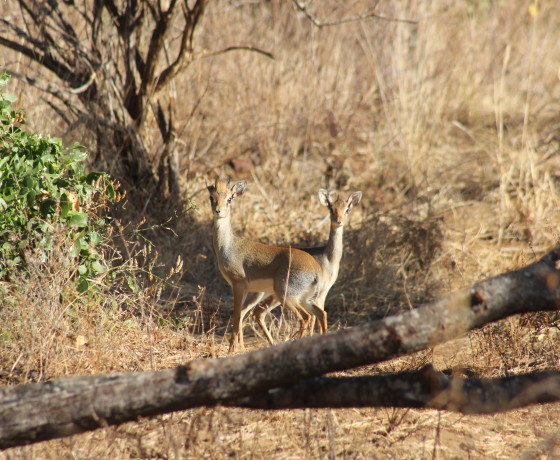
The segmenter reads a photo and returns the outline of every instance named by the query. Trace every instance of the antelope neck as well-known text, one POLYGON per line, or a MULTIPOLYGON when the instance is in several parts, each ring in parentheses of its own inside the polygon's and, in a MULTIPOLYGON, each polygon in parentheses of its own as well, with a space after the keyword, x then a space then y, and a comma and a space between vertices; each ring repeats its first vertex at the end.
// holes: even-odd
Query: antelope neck
POLYGON ((213 241, 214 247, 216 254, 220 254, 220 249, 224 250, 225 249, 230 248, 233 242, 233 234, 231 226, 230 214, 228 213, 225 217, 220 217, 214 216, 214 230, 213 241))
POLYGON ((343 225, 333 225, 331 224, 329 237, 327 245, 327 251, 326 253, 330 263, 341 261, 342 253, 343 229, 343 225))

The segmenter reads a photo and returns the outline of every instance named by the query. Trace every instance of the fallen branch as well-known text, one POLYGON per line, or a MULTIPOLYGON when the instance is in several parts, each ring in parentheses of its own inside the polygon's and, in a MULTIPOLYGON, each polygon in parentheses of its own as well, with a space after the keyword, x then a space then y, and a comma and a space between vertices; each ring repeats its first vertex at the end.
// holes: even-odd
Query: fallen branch
POLYGON ((471 288, 444 299, 410 311, 362 326, 323 335, 318 335, 245 354, 220 359, 194 360, 176 369, 147 373, 105 375, 57 379, 51 382, 0 388, 0 448, 4 448, 77 433, 152 415, 206 405, 211 405, 289 385, 330 372, 344 370, 378 362, 417 351, 462 336, 467 331, 518 313, 540 311, 556 311, 560 303, 560 272, 557 265, 560 258, 560 246, 535 263, 478 283, 471 288))
POLYGON ((421 370, 388 375, 349 377, 320 377, 306 380, 290 386, 269 390, 264 393, 224 402, 224 406, 233 406, 263 409, 326 408, 373 407, 428 408, 457 412, 465 414, 490 414, 515 409, 534 404, 555 402, 560 401, 560 371, 538 372, 492 379, 480 379, 449 376, 436 370, 430 365, 421 370))

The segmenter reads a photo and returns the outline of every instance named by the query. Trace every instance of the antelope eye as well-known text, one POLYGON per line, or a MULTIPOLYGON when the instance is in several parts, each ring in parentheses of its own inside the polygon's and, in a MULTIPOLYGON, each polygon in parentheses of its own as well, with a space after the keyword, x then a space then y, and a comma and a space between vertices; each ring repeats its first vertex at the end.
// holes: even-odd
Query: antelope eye
POLYGON ((231 204, 232 198, 232 197, 228 197, 227 200, 228 205, 230 202, 231 204))

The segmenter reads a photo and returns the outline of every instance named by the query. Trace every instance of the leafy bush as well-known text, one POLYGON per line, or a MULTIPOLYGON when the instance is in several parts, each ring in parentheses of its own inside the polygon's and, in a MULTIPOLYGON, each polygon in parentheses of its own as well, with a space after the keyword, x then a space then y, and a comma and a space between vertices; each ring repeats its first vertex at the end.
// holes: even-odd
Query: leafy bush
MULTIPOLYGON (((108 202, 115 200, 115 191, 106 174, 94 172, 85 174, 83 163, 88 154, 81 145, 64 148, 60 139, 47 137, 21 129, 26 120, 22 110, 12 110, 13 95, 0 94, 0 279, 9 279, 14 270, 25 270, 26 265, 25 254, 29 249, 38 250, 45 261, 49 253, 54 250, 53 237, 54 233, 63 229, 74 244, 70 254, 79 263, 76 277, 78 290, 85 291, 90 286, 88 279, 106 272, 107 267, 98 248, 107 230, 107 220, 98 214, 108 202)), ((5 72, 0 78, 0 91, 10 78, 5 72)))

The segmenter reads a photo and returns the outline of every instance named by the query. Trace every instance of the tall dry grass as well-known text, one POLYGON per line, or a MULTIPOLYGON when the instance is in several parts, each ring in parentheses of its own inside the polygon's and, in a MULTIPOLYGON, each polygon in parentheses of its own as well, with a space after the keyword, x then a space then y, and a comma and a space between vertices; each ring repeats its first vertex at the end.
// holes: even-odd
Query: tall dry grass
MULTIPOLYGON (((332 329, 351 326, 409 308, 483 278, 528 263, 558 242, 559 211, 560 85, 560 14, 553 1, 527 2, 442 1, 380 2, 376 11, 387 17, 413 20, 417 23, 372 18, 318 29, 289 2, 211 2, 196 39, 200 49, 217 50, 233 45, 253 45, 272 52, 274 60, 252 52, 231 52, 196 61, 175 80, 172 96, 177 96, 181 110, 175 124, 179 128, 185 212, 162 218, 159 226, 145 231, 160 255, 153 273, 160 276, 182 256, 183 268, 162 291, 151 290, 148 275, 136 293, 108 292, 86 301, 64 294, 68 271, 53 269, 60 261, 38 266, 31 283, 2 296, 0 367, 7 384, 63 375, 164 368, 198 356, 225 356, 231 301, 229 289, 215 266, 209 236, 211 221, 204 180, 219 174, 249 181, 248 192, 234 204, 233 225, 243 235, 270 243, 297 242, 315 244, 327 239, 328 224, 307 232, 327 215, 316 196, 319 187, 363 191, 364 197, 345 229, 345 251, 339 279, 326 302, 332 329)), ((469 417, 414 410, 313 410, 271 413, 228 409, 198 409, 5 452, 2 458, 79 458, 292 457, 507 458, 557 455, 557 406, 549 405, 491 417, 469 417)), ((493 376, 557 366, 560 358, 555 315, 514 318, 485 328, 451 344, 363 370, 372 373, 413 368, 430 361, 440 368, 460 369, 470 375, 493 376)), ((306 2, 311 13, 326 20, 351 16, 371 7, 371 2, 322 2, 306 2)), ((32 123, 56 135, 63 131, 56 122, 45 125, 47 107, 28 88, 18 87, 32 123)), ((289 339, 293 321, 279 314, 270 318, 277 340, 289 339)), ((249 342, 254 348, 266 345, 257 335, 249 342)))

